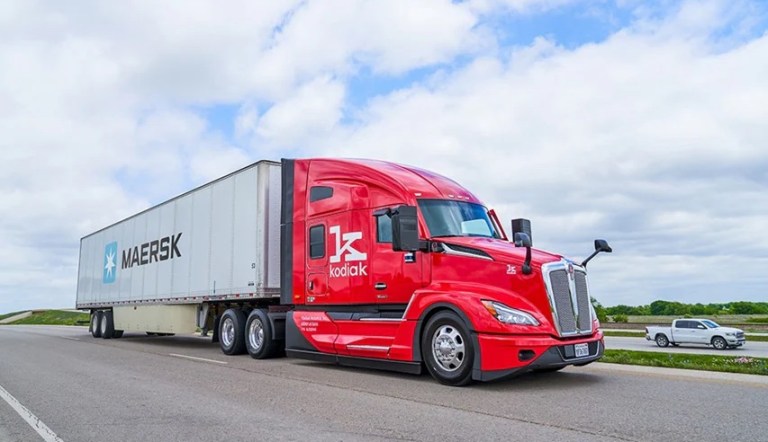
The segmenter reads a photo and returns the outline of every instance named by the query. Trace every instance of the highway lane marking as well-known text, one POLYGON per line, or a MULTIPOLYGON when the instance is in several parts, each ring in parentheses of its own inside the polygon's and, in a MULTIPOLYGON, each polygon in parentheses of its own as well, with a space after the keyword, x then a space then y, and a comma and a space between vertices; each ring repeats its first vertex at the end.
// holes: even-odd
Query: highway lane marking
POLYGON ((228 362, 204 358, 190 356, 178 354, 173 354, 172 352, 169 356, 181 358, 198 361, 215 363, 220 364, 228 364, 228 362))
POLYGON ((68 340, 81 342, 82 341, 78 338, 67 337, 63 336, 59 336, 59 338, 68 340))
POLYGON ((64 441, 60 438, 36 416, 0 385, 0 396, 40 435, 45 442, 62 442, 64 441))

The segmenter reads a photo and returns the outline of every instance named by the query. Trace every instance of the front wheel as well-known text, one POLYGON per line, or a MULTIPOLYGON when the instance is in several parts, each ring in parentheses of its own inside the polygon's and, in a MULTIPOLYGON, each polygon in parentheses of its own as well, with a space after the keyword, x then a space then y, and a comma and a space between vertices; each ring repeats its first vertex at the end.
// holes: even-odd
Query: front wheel
POLYGON ((656 344, 660 347, 666 347, 669 345, 669 341, 667 337, 662 334, 658 334, 660 335, 657 335, 655 340, 656 344))
POLYGON ((715 349, 720 350, 724 350, 728 348, 727 343, 725 339, 719 336, 717 336, 712 339, 712 344, 715 349))
POLYGON ((471 381, 471 377, 475 354, 475 349, 468 330, 465 324, 454 312, 444 311, 436 314, 428 321, 421 338, 422 356, 428 371, 439 382, 446 385, 459 386, 466 385, 471 381))

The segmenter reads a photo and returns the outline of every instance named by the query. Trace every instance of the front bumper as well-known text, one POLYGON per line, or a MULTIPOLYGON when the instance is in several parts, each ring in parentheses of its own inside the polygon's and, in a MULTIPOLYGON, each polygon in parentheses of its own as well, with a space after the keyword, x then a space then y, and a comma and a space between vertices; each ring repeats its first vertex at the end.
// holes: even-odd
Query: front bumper
POLYGON ((604 353, 603 333, 599 332, 591 336, 576 340, 560 340, 549 337, 510 337, 478 335, 481 359, 480 368, 473 371, 473 379, 480 381, 491 381, 513 376, 534 370, 543 369, 554 369, 571 365, 582 366, 600 359, 604 353), (575 344, 588 344, 589 351, 587 356, 575 357, 575 344))
POLYGON ((729 346, 741 346, 745 344, 746 342, 746 338, 738 338, 734 337, 726 336, 726 340, 729 346))

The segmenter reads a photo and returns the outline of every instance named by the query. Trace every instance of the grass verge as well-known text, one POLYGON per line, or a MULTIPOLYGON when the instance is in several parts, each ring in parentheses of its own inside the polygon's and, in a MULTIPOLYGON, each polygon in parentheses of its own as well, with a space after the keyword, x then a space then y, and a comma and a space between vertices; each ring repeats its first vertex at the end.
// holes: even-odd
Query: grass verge
POLYGON ((14 325, 80 325, 87 324, 90 318, 88 313, 80 312, 73 312, 57 310, 47 310, 43 311, 35 312, 30 316, 11 323, 14 325))
POLYGON ((768 359, 749 357, 722 356, 691 354, 675 354, 624 350, 613 350, 607 349, 600 362, 633 365, 687 369, 762 375, 768 375, 768 359))
MULTIPOLYGON (((645 335, 644 331, 608 331, 604 330, 603 332, 605 336, 624 337, 644 337, 645 335)), ((752 335, 748 333, 746 335, 747 343, 752 342, 768 342, 768 336, 752 335)))
POLYGON ((604 336, 625 337, 644 337, 646 332, 642 331, 611 331, 603 330, 604 336))

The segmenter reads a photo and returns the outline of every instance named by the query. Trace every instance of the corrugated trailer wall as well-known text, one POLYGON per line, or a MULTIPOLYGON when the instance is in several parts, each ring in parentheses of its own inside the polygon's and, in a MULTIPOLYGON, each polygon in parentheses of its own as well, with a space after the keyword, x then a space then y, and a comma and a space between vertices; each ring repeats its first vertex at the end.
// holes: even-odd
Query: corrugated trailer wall
POLYGON ((77 295, 77 308, 138 304, 173 304, 198 303, 205 300, 279 297, 280 267, 280 163, 261 161, 117 223, 83 238, 81 242, 77 295))

